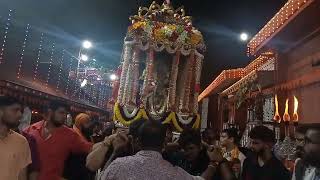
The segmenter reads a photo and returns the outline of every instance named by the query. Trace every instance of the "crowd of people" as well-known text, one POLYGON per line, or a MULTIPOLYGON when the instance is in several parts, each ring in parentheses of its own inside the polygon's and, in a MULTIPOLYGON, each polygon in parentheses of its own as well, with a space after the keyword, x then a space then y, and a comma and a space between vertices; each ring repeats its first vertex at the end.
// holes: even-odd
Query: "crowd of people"
POLYGON ((167 180, 171 179, 182 180, 194 179, 221 180, 315 180, 320 179, 320 127, 316 126, 296 128, 296 138, 297 142, 295 167, 293 171, 289 171, 280 158, 273 152, 275 141, 274 131, 265 126, 255 126, 249 134, 250 142, 249 148, 239 146, 240 135, 239 130, 235 128, 224 129, 218 136, 212 129, 208 129, 201 133, 200 130, 186 129, 181 133, 177 141, 173 136, 172 127, 168 125, 164 125, 157 121, 141 119, 134 121, 128 128, 117 124, 103 128, 93 122, 89 114, 81 113, 76 116, 72 124, 67 123, 68 105, 58 101, 52 101, 46 110, 43 120, 29 125, 18 126, 22 116, 23 105, 16 99, 6 96, 0 96, 0 180, 127 180, 167 180))

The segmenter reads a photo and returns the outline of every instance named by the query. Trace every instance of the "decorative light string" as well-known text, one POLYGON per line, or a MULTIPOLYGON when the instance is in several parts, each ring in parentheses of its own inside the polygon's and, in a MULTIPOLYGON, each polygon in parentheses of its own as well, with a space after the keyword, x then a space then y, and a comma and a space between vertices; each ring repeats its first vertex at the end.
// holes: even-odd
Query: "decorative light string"
POLYGON ((58 75, 58 79, 56 87, 56 91, 59 91, 60 82, 62 73, 64 59, 65 51, 65 49, 63 49, 60 61, 59 71, 58 75))
POLYGON ((98 96, 97 103, 98 101, 98 106, 101 106, 101 100, 102 98, 101 97, 102 93, 101 95, 102 90, 102 86, 100 83, 99 88, 98 92, 99 90, 98 96))
POLYGON ((93 85, 91 88, 91 94, 90 92, 91 96, 90 94, 91 98, 91 101, 94 102, 95 96, 95 89, 96 85, 93 85))
POLYGON ((88 85, 86 85, 83 90, 83 100, 87 101, 86 100, 86 94, 88 87, 88 85))
POLYGON ((54 42, 51 49, 51 53, 50 57, 48 70, 47 77, 45 85, 46 89, 48 88, 49 80, 50 80, 51 70, 52 65, 53 61, 53 57, 55 50, 55 44, 54 42))
POLYGON ((44 33, 41 33, 39 46, 38 51, 36 62, 34 66, 35 68, 33 74, 33 81, 34 83, 37 79, 38 71, 39 63, 41 55, 43 43, 44 33))
POLYGON ((4 63, 4 54, 5 50, 6 42, 8 35, 11 23, 11 20, 13 12, 12 10, 9 10, 8 17, 7 16, 5 27, 3 39, 0 51, 0 64, 4 63))
POLYGON ((69 83, 70 85, 70 73, 72 69, 72 67, 73 57, 70 58, 69 68, 68 73, 69 71, 66 85, 65 94, 68 95, 69 85, 70 87, 69 83))
POLYGON ((25 35, 23 43, 21 52, 20 57, 20 59, 17 72, 17 78, 20 79, 21 75, 21 70, 23 63, 24 56, 26 47, 27 39, 28 41, 28 36, 30 28, 30 24, 27 24, 25 32, 25 35))
POLYGON ((286 23, 291 19, 295 17, 295 14, 298 14, 302 8, 307 6, 315 0, 288 0, 288 1, 279 11, 250 41, 247 46, 247 54, 249 55, 253 55, 258 49, 266 41, 277 31, 286 23))
MULTIPOLYGON (((83 91, 80 86, 79 88, 78 99, 82 98, 81 97, 81 94, 83 91)), ((76 86, 77 88, 77 83, 76 86)), ((77 80, 76 79, 76 81, 77 81, 77 80)), ((76 92, 76 89, 75 90, 76 92)))
POLYGON ((106 86, 104 86, 103 93, 103 100, 101 106, 101 107, 105 107, 106 99, 106 86))

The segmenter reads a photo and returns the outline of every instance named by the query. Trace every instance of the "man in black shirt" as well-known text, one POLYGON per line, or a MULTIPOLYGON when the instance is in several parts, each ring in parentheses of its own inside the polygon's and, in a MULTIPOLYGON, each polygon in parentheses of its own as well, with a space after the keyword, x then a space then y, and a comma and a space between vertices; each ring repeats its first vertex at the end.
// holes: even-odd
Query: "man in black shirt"
POLYGON ((199 131, 192 129, 185 129, 181 134, 178 142, 183 151, 181 152, 177 152, 173 155, 175 160, 172 163, 172 159, 168 159, 172 164, 177 165, 184 169, 189 173, 195 176, 200 176, 206 169, 209 164, 210 160, 204 147, 202 147, 201 140, 201 135, 199 131))
POLYGON ((248 157, 244 162, 242 174, 242 179, 245 180, 290 180, 290 174, 288 170, 284 166, 281 161, 280 161, 273 155, 272 148, 274 144, 275 140, 274 138, 275 136, 272 130, 264 126, 255 126, 249 134, 251 141, 250 147, 254 153, 254 154, 248 157))

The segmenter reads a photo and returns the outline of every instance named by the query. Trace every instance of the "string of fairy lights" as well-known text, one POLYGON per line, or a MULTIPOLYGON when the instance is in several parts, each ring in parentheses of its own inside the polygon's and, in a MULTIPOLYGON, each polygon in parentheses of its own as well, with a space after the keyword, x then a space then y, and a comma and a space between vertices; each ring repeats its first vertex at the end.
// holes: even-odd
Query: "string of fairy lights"
POLYGON ((59 91, 60 82, 62 73, 64 59, 65 51, 65 49, 63 49, 60 61, 59 71, 58 75, 58 79, 56 87, 56 91, 59 91))
MULTIPOLYGON (((106 104, 107 99, 106 94, 107 87, 109 84, 104 82, 103 78, 101 78, 102 74, 92 79, 93 78, 88 79, 88 84, 82 87, 78 77, 74 77, 75 72, 79 69, 75 70, 75 66, 78 62, 78 59, 72 54, 77 54, 68 51, 62 47, 62 53, 59 53, 60 45, 54 40, 52 36, 43 32, 39 32, 39 29, 34 29, 29 23, 24 27, 23 36, 16 35, 12 39, 11 36, 16 32, 16 28, 21 28, 21 23, 17 27, 12 19, 14 12, 13 10, 9 10, 8 14, 0 22, 0 27, 3 27, 2 32, 2 37, 0 37, 0 67, 7 68, 7 66, 11 68, 7 60, 13 57, 13 48, 17 48, 18 52, 18 59, 15 66, 12 68, 16 68, 14 72, 15 77, 24 81, 29 79, 29 75, 32 83, 37 87, 43 86, 47 90, 51 89, 57 92, 62 92, 66 95, 72 97, 96 104, 102 107, 106 104), (12 45, 7 43, 13 39, 17 39, 18 38, 23 37, 20 45, 12 45), (32 47, 36 43, 36 48, 32 47)), ((84 69, 89 68, 96 68, 96 60, 94 59, 84 65, 84 69)), ((102 73, 102 70, 96 69, 97 73, 102 73)), ((14 41, 15 43, 20 41, 14 41)))
POLYGON ((4 54, 6 46, 6 42, 8 35, 11 24, 11 19, 13 14, 13 10, 9 10, 9 11, 5 24, 4 30, 4 34, 2 43, 0 53, 0 64, 4 63, 4 54))
MULTIPOLYGON (((69 86, 70 82, 70 75, 68 75, 66 86, 65 93, 65 95, 69 95, 69 94, 68 91, 69 93, 69 88, 70 84, 69 86)), ((69 66, 69 71, 67 72, 71 72, 72 68, 73 60, 74 59, 71 55, 69 66)))
POLYGON ((18 64, 17 78, 20 79, 21 77, 21 70, 23 62, 25 51, 28 38, 30 28, 30 24, 27 24, 25 32, 25 35, 23 43, 21 52, 20 57, 19 66, 18 64))
POLYGON ((52 62, 53 64, 53 58, 55 51, 55 43, 52 44, 50 59, 49 60, 49 64, 47 76, 45 86, 47 90, 49 84, 51 72, 52 62))
POLYGON ((37 81, 38 69, 41 55, 43 43, 44 35, 44 33, 41 33, 39 45, 38 50, 36 61, 34 67, 35 67, 33 73, 33 82, 37 81))

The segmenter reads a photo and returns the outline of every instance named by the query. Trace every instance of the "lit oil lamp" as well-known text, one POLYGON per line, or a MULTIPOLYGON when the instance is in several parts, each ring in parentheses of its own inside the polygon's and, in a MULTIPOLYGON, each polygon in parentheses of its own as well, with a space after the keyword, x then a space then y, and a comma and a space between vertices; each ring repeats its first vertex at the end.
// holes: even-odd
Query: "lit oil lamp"
POLYGON ((298 100, 296 96, 294 96, 294 111, 292 119, 295 127, 298 126, 299 117, 298 114, 298 108, 299 104, 298 100))
POLYGON ((276 94, 275 97, 275 114, 273 118, 274 121, 278 123, 282 122, 281 121, 281 118, 279 112, 278 99, 276 94))
POLYGON ((288 112, 289 100, 288 98, 286 101, 285 108, 285 112, 283 116, 283 119, 286 125, 289 125, 290 120, 290 116, 288 112))

